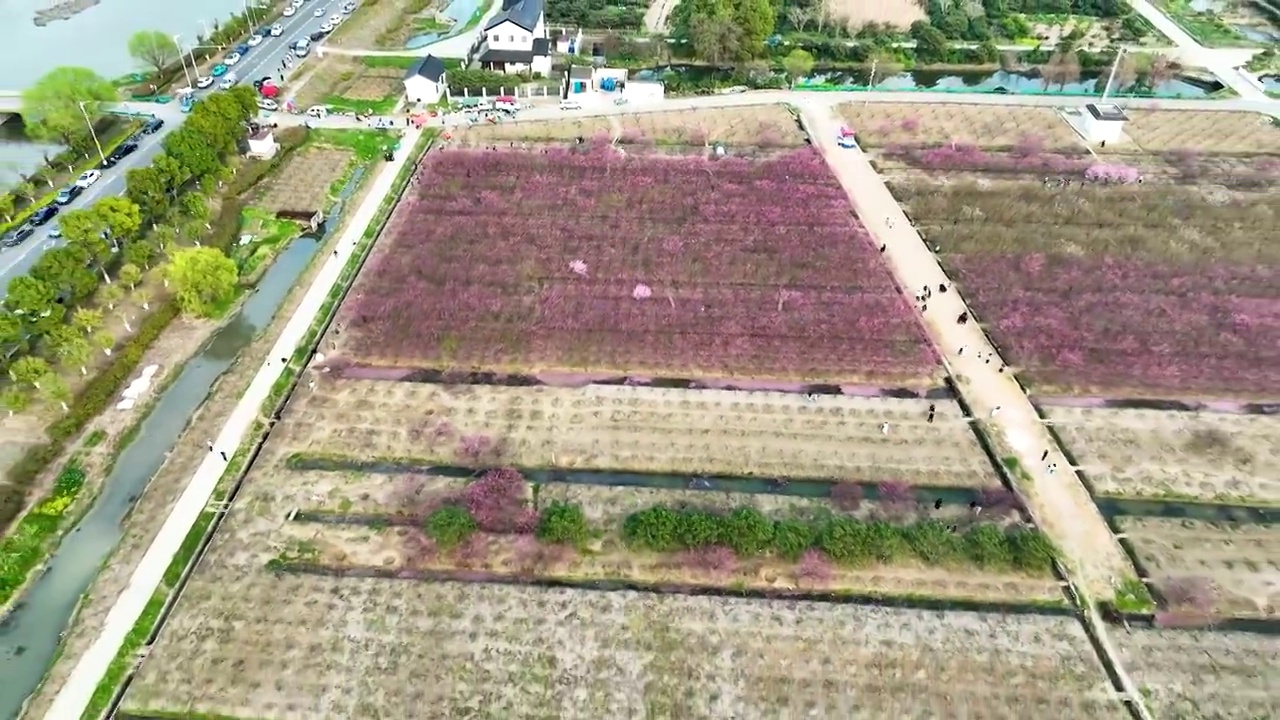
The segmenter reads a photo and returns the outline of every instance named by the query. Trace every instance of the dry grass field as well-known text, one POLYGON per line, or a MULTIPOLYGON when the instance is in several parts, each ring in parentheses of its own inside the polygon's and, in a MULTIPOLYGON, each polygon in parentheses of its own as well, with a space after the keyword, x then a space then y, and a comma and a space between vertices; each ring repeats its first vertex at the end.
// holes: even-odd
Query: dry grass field
POLYGON ((1084 151, 1083 141, 1053 108, 956 104, 884 103, 852 103, 839 106, 838 111, 857 136, 860 145, 866 148, 878 148, 894 144, 923 145, 966 144, 989 150, 1014 148, 1033 138, 1046 150, 1067 151, 1084 151))
POLYGON ((1120 662, 1143 692, 1154 717, 1176 719, 1252 720, 1280 717, 1280 638, 1274 635, 1208 630, 1136 630, 1112 633, 1112 641, 1117 648, 1120 662))
MULTIPOLYGON (((1124 132, 1138 148, 1150 152, 1188 151, 1204 154, 1254 155, 1280 155, 1280 128, 1266 116, 1257 113, 1207 111, 1126 110, 1129 120, 1124 126, 1124 132)), ((1123 150, 1127 145, 1121 144, 1119 148, 1123 150)))
POLYGON ((844 0, 826 0, 825 6, 832 16, 844 22, 848 28, 857 29, 868 23, 889 24, 901 29, 907 29, 914 21, 928 19, 920 4, 911 0, 872 0, 868 1, 844 0))
POLYGON ((324 207, 331 185, 342 176, 354 156, 350 150, 310 146, 301 149, 290 156, 278 173, 264 184, 264 189, 258 191, 252 202, 253 206, 270 212, 287 211, 311 211, 324 207))
POLYGON ((720 141, 730 147, 740 146, 797 147, 804 144, 804 136, 793 118, 782 105, 762 105, 740 108, 718 108, 642 113, 539 122, 509 122, 496 125, 481 124, 459 131, 455 136, 455 142, 470 146, 500 145, 512 142, 572 142, 579 138, 592 138, 605 135, 626 144, 685 145, 699 146, 720 141))
POLYGON ((355 458, 412 457, 442 463, 456 462, 457 437, 487 435, 502 449, 500 461, 517 466, 781 477, 807 477, 874 482, 901 480, 912 484, 967 487, 995 486, 999 481, 956 404, 937 400, 935 422, 926 423, 930 401, 824 396, 811 403, 799 394, 593 386, 582 389, 484 387, 447 387, 424 384, 322 378, 315 389, 294 400, 286 412, 290 421, 281 430, 292 450, 314 453, 332 453, 355 458))
POLYGON ((1196 498, 1280 503, 1280 481, 1273 470, 1280 462, 1280 417, 1223 413, 1091 408, 1044 407, 1060 437, 1100 494, 1136 497, 1187 496, 1196 498))
POLYGON ((1136 517, 1120 517, 1118 522, 1135 546, 1139 558, 1154 581, 1169 596, 1171 607, 1176 610, 1211 610, 1217 615, 1275 617, 1280 614, 1280 527, 1258 524, 1214 523, 1191 520, 1136 517))

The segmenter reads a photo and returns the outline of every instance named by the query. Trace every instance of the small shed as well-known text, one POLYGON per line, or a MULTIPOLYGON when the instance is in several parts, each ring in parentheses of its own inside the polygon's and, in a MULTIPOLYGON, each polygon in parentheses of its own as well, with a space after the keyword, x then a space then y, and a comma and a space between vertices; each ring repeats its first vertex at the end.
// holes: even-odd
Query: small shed
POLYGON ((1107 142, 1117 143, 1123 139, 1123 125, 1128 120, 1127 116, 1119 106, 1109 103, 1090 103, 1085 106, 1085 112, 1081 116, 1080 130, 1086 141, 1091 144, 1099 144, 1107 142))
POLYGON ((248 155, 255 158, 268 159, 273 158, 279 148, 272 129, 264 127, 260 129, 248 138, 248 155))
POLYGON ((588 66, 575 65, 569 68, 567 80, 569 94, 579 94, 588 92, 592 89, 593 77, 593 69, 588 66))
POLYGON ((437 102, 445 91, 446 85, 446 69, 442 60, 432 55, 427 55, 416 62, 407 69, 404 79, 405 95, 411 103, 429 104, 437 102))
POLYGON ((664 99, 665 92, 664 85, 661 81, 649 80, 628 80, 623 89, 623 94, 629 102, 644 102, 664 99))

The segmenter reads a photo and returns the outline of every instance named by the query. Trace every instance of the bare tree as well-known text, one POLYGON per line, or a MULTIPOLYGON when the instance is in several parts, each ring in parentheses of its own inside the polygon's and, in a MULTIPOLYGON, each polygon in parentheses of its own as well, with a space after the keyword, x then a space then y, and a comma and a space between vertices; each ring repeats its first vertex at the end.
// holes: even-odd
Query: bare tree
POLYGON ((1020 62, 1017 53, 1012 51, 1005 51, 1000 54, 1000 67, 1003 72, 1013 72, 1020 67, 1020 62))
POLYGON ((1134 60, 1130 54, 1124 53, 1116 64, 1111 88, 1115 91, 1119 91, 1131 86, 1136 82, 1138 74, 1136 64, 1134 60))
POLYGON ((1163 55, 1158 55, 1153 60, 1149 72, 1149 83, 1153 89, 1159 85, 1172 79, 1175 73, 1175 69, 1174 65, 1170 59, 1163 55))
POLYGON ((802 33, 813 18, 813 15, 808 8, 796 5, 790 5, 786 11, 786 17, 791 26, 802 33))

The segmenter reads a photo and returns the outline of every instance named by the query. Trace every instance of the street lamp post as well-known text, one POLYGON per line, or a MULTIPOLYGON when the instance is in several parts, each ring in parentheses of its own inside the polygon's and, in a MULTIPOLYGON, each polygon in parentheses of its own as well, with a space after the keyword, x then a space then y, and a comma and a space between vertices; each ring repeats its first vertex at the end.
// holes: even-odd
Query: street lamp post
MULTIPOLYGON (((877 67, 878 58, 873 58, 872 66, 871 67, 869 80, 868 93, 874 91, 875 75, 877 67)), ((864 108, 869 107, 869 96, 868 94, 864 108)))
POLYGON ((252 7, 250 5, 249 0, 244 0, 243 4, 245 11, 246 16, 251 25, 256 25, 258 24, 253 11, 252 7))
MULTIPOLYGON (((173 37, 175 44, 178 48, 179 52, 179 58, 187 83, 188 87, 194 87, 191 75, 188 71, 186 62, 183 56, 183 53, 178 34, 175 34, 173 37)), ((193 71, 194 69, 194 61, 193 63, 193 71)))
POLYGON ((106 158, 90 119, 85 108, 85 102, 82 101, 77 103, 85 119, 92 138, 99 153, 101 161, 105 164, 106 162, 106 158))
POLYGON ((1100 100, 1106 100, 1108 94, 1118 67, 1119 62, 1126 50, 1124 47, 1120 47, 1117 53, 1111 69, 1100 100))

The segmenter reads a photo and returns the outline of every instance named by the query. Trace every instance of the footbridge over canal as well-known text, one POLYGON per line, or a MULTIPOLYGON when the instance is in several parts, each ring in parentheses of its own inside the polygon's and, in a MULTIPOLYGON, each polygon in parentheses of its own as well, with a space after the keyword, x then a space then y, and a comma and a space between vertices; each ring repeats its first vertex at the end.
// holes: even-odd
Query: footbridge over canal
POLYGON ((13 117, 21 114, 22 106, 22 94, 18 91, 6 91, 0 90, 0 124, 7 122, 13 117))

